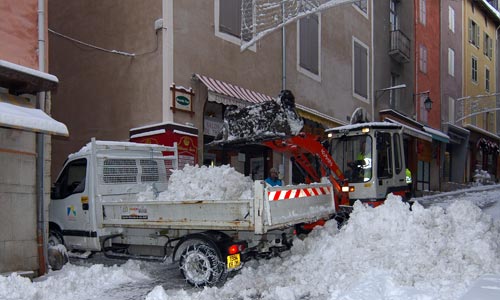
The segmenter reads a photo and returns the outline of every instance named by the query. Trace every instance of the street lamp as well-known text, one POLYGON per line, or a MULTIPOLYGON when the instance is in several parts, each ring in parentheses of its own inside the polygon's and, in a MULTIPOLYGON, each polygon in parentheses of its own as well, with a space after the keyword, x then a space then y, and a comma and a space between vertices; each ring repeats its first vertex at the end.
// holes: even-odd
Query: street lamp
POLYGON ((429 96, 428 96, 424 102, 424 107, 428 112, 432 109, 432 105, 433 101, 431 100, 429 96))
MULTIPOLYGON (((417 97, 423 95, 427 95, 427 97, 423 101, 424 109, 429 113, 432 108, 432 106, 433 102, 429 96, 430 92, 429 90, 426 91, 414 94, 416 107, 415 106, 417 116, 416 120, 419 121, 418 115, 418 111, 419 109, 418 104, 419 102, 417 97)), ((423 98, 422 96, 421 100, 423 98)), ((422 118, 422 116, 419 117, 422 118)))
POLYGON ((372 121, 375 121, 375 102, 387 91, 399 90, 400 89, 406 88, 406 84, 403 83, 403 84, 396 85, 374 91, 376 92, 374 93, 381 92, 378 96, 376 95, 375 94, 375 99, 376 100, 372 101, 372 121))

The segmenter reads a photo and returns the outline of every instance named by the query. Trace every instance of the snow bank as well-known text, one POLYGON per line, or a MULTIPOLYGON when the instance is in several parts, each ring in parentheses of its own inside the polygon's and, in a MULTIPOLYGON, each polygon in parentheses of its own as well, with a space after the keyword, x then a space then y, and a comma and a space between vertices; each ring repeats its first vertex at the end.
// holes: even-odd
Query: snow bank
POLYGON ((102 265, 93 265, 89 267, 85 267, 66 264, 61 271, 51 272, 46 280, 38 282, 32 282, 28 279, 15 274, 5 277, 0 275, 0 299, 5 300, 56 300, 79 299, 88 299, 92 294, 92 299, 109 299, 106 296, 110 289, 116 288, 119 284, 134 283, 150 280, 149 277, 140 271, 139 262, 131 260, 120 266, 105 267, 102 265))
POLYGON ((240 173, 228 165, 224 165, 219 167, 194 166, 186 165, 183 169, 175 170, 170 177, 167 190, 160 193, 158 199, 162 201, 166 201, 205 200, 228 200, 253 199, 253 182, 251 178, 240 173))
POLYGON ((467 201, 457 201, 447 208, 433 207, 426 209, 416 202, 412 210, 397 197, 390 195, 384 205, 375 208, 367 207, 356 203, 349 223, 339 231, 334 222, 328 222, 325 227, 314 231, 304 240, 295 240, 290 253, 281 258, 250 263, 221 288, 210 288, 189 295, 184 291, 166 291, 167 296, 157 299, 340 299, 345 300, 420 299, 458 299, 474 279, 484 273, 500 273, 500 235, 490 216, 483 214, 479 208, 467 201))

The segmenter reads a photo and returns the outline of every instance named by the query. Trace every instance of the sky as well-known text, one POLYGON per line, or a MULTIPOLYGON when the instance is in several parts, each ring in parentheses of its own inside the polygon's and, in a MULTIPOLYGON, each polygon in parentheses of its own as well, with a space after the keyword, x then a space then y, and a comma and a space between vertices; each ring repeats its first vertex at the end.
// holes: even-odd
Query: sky
MULTIPOLYGON (((242 299, 272 299, 379 300, 386 299, 403 300, 460 299, 468 292, 471 299, 483 299, 470 290, 478 278, 482 279, 481 287, 500 293, 500 202, 500 186, 482 186, 463 191, 422 198, 410 210, 408 204, 404 203, 397 197, 390 195, 384 205, 374 208, 356 204, 349 222, 339 230, 334 222, 327 222, 325 226, 315 229, 305 240, 295 239, 292 249, 273 259, 249 262, 222 286, 200 289, 180 285, 176 288, 166 289, 161 285, 156 285, 151 275, 151 264, 132 260, 122 265, 106 266, 102 264, 84 265, 66 264, 61 271, 51 271, 46 275, 31 281, 16 274, 0 277, 0 299, 52 300, 67 299, 79 300, 96 299, 141 299, 154 300, 177 299, 242 299), (129 298, 139 286, 152 286, 139 298, 129 298)), ((198 190, 200 194, 207 193, 202 181, 212 184, 213 178, 225 178, 226 185, 240 186, 238 194, 243 195, 246 184, 239 185, 231 180, 242 180, 231 167, 224 166, 206 169, 191 167, 185 171, 192 177, 190 190, 198 190)), ((172 181, 169 188, 186 184, 185 180, 172 181)), ((178 178, 184 178, 183 173, 179 171, 178 178)))

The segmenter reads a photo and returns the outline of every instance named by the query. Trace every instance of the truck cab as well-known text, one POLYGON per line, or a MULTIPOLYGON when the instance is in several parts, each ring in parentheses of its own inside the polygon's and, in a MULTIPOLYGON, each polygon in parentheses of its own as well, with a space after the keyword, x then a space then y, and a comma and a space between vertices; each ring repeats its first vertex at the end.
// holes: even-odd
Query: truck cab
POLYGON ((102 226, 102 220, 106 213, 98 203, 120 201, 135 197, 141 192, 145 192, 147 188, 153 186, 159 191, 165 190, 167 183, 167 170, 165 166, 165 158, 162 152, 167 148, 163 146, 121 142, 107 142, 93 140, 76 153, 69 155, 51 191, 51 200, 49 206, 49 225, 50 235, 49 244, 65 244, 70 250, 81 250, 100 251, 102 246, 100 236, 112 234, 108 231, 117 229, 107 229, 102 226))

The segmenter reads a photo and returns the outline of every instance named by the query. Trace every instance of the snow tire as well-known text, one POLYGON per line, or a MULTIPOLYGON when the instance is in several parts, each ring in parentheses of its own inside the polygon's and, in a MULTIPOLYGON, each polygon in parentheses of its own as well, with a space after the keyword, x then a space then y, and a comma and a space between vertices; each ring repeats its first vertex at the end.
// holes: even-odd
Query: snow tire
POLYGON ((224 280, 227 276, 227 270, 225 265, 218 256, 217 251, 208 245, 204 244, 195 244, 187 247, 183 252, 181 256, 179 265, 181 273, 188 283, 196 287, 213 286, 224 280))

